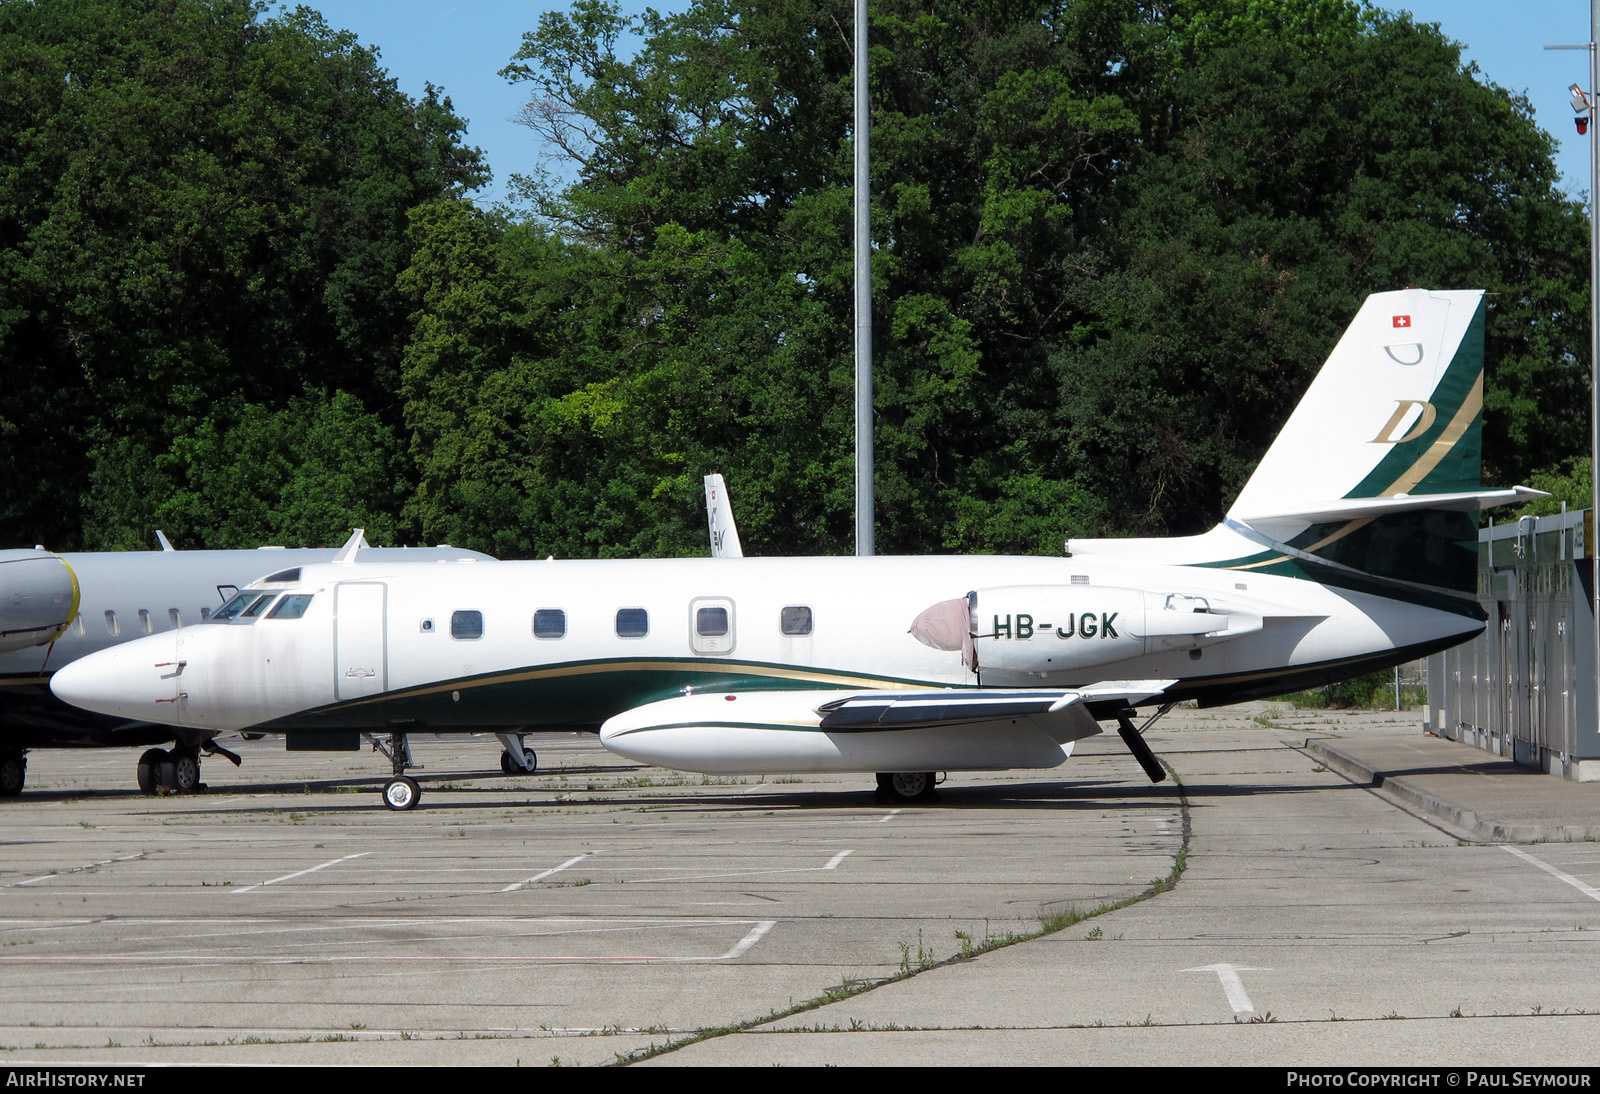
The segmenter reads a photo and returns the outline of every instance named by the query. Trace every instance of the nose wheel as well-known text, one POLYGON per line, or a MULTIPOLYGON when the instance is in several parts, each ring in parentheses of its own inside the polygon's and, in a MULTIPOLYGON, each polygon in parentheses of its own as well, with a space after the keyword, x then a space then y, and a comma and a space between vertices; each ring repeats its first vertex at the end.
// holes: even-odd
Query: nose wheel
POLYGON ((383 786, 383 803, 391 810, 404 811, 416 808, 422 796, 418 782, 405 774, 406 768, 421 767, 412 761, 407 734, 400 732, 390 733, 387 745, 370 734, 367 738, 375 749, 387 756, 392 764, 392 778, 383 786))
POLYGON ((414 779, 406 776, 401 776, 388 781, 383 790, 384 805, 393 810, 402 811, 413 809, 420 800, 420 787, 414 779))

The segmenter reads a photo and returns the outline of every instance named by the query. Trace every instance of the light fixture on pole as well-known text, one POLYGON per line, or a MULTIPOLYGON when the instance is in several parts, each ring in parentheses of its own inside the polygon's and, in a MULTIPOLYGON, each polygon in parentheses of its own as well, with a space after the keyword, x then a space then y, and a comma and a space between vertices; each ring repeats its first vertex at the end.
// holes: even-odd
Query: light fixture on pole
POLYGON ((1596 192, 1600 187, 1600 139, 1586 133, 1593 116, 1593 92, 1600 87, 1600 53, 1596 50, 1600 39, 1600 0, 1590 0, 1591 34, 1588 43, 1581 45, 1545 46, 1546 49, 1579 49, 1587 51, 1589 64, 1589 93, 1576 83, 1569 86, 1579 134, 1589 139, 1591 172, 1589 195, 1591 258, 1590 312, 1591 448, 1591 508, 1586 525, 1585 548, 1591 557, 1592 577, 1590 608, 1594 615, 1591 632, 1596 658, 1589 668, 1596 678, 1591 681, 1595 702, 1590 709, 1596 716, 1596 729, 1600 731, 1600 541, 1600 474, 1600 218, 1596 192))

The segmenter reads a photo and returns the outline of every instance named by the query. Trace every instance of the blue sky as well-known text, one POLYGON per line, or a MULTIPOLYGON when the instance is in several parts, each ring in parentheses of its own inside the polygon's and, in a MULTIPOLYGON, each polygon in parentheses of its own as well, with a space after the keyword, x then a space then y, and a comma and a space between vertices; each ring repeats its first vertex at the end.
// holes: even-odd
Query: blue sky
MULTIPOLYGON (((309 0, 333 27, 353 31, 362 44, 378 47, 385 66, 404 91, 417 96, 427 81, 443 87, 460 115, 468 119, 469 142, 483 148, 496 178, 480 199, 501 200, 509 175, 537 167, 539 150, 531 132, 509 120, 525 100, 522 91, 497 76, 544 10, 565 10, 565 5, 487 0, 309 0)), ((1475 62, 1488 79, 1512 91, 1527 94, 1540 124, 1560 141, 1558 161, 1567 190, 1575 195, 1589 191, 1587 145, 1576 138, 1566 88, 1573 82, 1588 84, 1586 56, 1582 51, 1546 52, 1544 45, 1583 43, 1588 38, 1590 5, 1584 0, 1411 0, 1378 6, 1411 12, 1419 22, 1438 22, 1446 35, 1464 45, 1466 59, 1475 62)), ((652 6, 661 11, 683 10, 688 0, 657 0, 652 6)), ((624 6, 637 10, 645 5, 635 1, 624 6)))

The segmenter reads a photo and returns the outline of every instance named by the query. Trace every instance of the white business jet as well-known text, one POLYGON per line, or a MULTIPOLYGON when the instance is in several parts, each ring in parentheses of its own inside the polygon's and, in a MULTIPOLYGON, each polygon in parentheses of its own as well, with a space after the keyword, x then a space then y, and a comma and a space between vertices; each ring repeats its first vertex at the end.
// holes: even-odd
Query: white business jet
POLYGON ((1408 289, 1370 296, 1223 521, 1206 535, 1166 540, 1071 540, 1063 557, 827 557, 515 562, 472 560, 400 568, 354 549, 335 564, 288 567, 251 584, 205 623, 99 652, 57 672, 51 686, 67 702, 111 715, 212 730, 262 730, 359 747, 359 733, 390 733, 394 770, 383 796, 391 809, 414 807, 420 791, 405 773, 408 733, 509 727, 597 729, 608 750, 646 763, 710 774, 877 772, 879 794, 912 801, 930 796, 936 772, 1056 767, 1079 741, 1112 722, 1153 781, 1164 775, 1132 719, 1140 705, 1164 710, 1187 698, 1208 706, 1283 693, 1398 664, 1465 641, 1483 628, 1476 592, 1476 510, 1540 496, 1529 489, 1480 487, 1484 305, 1482 292, 1408 289))

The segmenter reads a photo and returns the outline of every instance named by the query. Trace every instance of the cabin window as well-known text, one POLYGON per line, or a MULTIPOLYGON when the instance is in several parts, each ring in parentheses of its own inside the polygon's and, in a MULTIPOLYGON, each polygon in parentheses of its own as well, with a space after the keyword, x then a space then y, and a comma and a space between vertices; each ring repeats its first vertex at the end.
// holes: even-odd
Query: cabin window
POLYGON ((696 613, 696 631, 699 636, 716 637, 726 636, 729 631, 728 609, 724 607, 700 607, 696 613))
POLYGON ((432 633, 435 627, 434 620, 430 618, 423 618, 419 624, 419 629, 420 633, 432 633))
POLYGON ((565 637, 567 625, 565 611, 560 609, 538 609, 533 615, 533 637, 540 639, 559 639, 565 637))
POLYGON ((617 611, 615 622, 616 635, 625 638, 643 638, 649 633, 648 610, 641 608, 622 608, 617 611))
POLYGON ((169 621, 173 629, 178 629, 182 627, 182 618, 179 610, 175 608, 170 608, 168 612, 169 621))
POLYGON ((86 627, 81 612, 74 617, 73 630, 76 635, 82 638, 86 633, 86 627))
POLYGON ((808 636, 812 633, 813 625, 812 609, 808 606, 787 606, 781 609, 780 622, 781 633, 785 636, 795 637, 808 636))
POLYGON ((288 594, 282 598, 269 614, 268 618, 279 619, 297 619, 302 617, 313 597, 313 594, 288 594))
POLYGON ((114 637, 120 635, 120 626, 116 614, 114 610, 105 610, 105 617, 108 633, 114 637))
POLYGON ((153 633, 153 625, 151 616, 148 610, 142 609, 138 609, 138 616, 142 632, 147 635, 153 633))
POLYGON ((480 640, 484 633, 483 612, 474 610, 453 611, 451 619, 451 634, 453 638, 460 640, 480 640))

